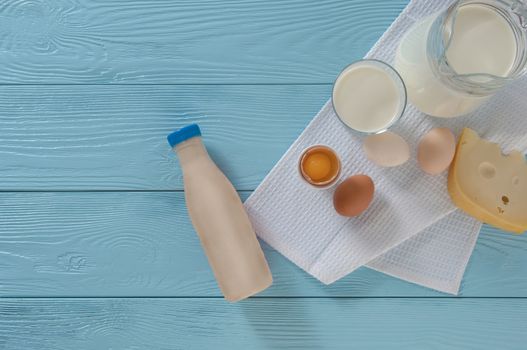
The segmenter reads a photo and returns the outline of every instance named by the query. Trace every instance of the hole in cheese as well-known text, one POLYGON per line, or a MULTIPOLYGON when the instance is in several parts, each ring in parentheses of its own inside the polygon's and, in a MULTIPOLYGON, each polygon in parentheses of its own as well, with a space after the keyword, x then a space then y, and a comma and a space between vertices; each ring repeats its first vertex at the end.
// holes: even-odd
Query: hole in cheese
POLYGON ((488 179, 489 179, 493 178, 496 174, 496 169, 494 165, 488 162, 482 162, 479 166, 479 171, 482 177, 488 179))

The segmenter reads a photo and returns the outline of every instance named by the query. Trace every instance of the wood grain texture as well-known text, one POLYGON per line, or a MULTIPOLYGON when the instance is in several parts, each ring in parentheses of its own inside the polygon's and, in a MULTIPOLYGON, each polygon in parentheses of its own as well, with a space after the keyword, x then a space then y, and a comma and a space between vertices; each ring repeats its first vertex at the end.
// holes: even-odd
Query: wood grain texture
POLYGON ((0 1, 0 271, 0 349, 95 349, 350 349, 406 349, 410 348, 473 349, 524 349, 527 339, 524 322, 527 311, 527 258, 526 237, 507 235, 485 227, 463 280, 462 299, 446 298, 441 294, 363 268, 329 287, 322 285, 269 247, 265 248, 276 283, 260 296, 231 306, 222 300, 185 210, 182 192, 161 192, 182 189, 181 174, 164 138, 169 131, 192 122, 200 122, 211 154, 240 190, 253 190, 329 97, 333 77, 348 63, 363 56, 409 0, 248 0, 181 0, 4 0, 0 1), (471 299, 470 297, 516 297, 511 299, 471 299), (112 192, 116 190, 148 192, 112 192))
POLYGON ((253 0, 249 1, 223 0, 189 1, 154 0, 2 0, 0 7, 0 83, 210 83, 330 83, 341 69, 350 62, 363 56, 406 5, 409 0, 337 0, 329 1, 307 0, 253 0))
POLYGON ((167 190, 182 189, 182 179, 176 157, 171 151, 166 140, 167 134, 177 128, 197 121, 202 128, 204 139, 212 156, 238 189, 253 190, 287 149, 330 96, 331 86, 221 86, 0 86, 0 190, 167 190))
MULTIPOLYGON (((64 193, 0 193, 0 296, 8 297, 99 296, 221 296, 194 231, 188 219, 182 192, 86 192, 64 193)), ((527 297, 527 235, 519 236, 502 233, 487 227, 482 232, 462 285, 461 297, 527 297)), ((366 268, 362 268, 334 284, 325 286, 304 272, 275 251, 266 246, 265 251, 274 276, 274 285, 261 295, 266 296, 308 297, 359 296, 447 296, 437 292, 392 278, 366 268)), ((241 195, 246 198, 247 192, 241 195)))
POLYGON ((220 299, 72 299, 66 300, 14 299, 0 301, 0 347, 12 350, 37 349, 41 350, 160 349, 332 349, 475 349, 479 350, 492 349, 523 350, 527 341, 525 329, 527 299, 504 300, 482 299, 471 300, 433 299, 254 299, 231 305, 220 299))

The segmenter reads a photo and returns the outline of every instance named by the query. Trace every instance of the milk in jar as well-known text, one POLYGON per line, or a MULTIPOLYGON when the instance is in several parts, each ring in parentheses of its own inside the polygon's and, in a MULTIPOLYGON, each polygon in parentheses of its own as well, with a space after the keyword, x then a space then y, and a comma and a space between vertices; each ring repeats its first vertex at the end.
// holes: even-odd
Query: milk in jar
POLYGON ((509 81, 524 73, 525 69, 525 28, 515 21, 513 9, 505 6, 508 1, 457 1, 444 13, 430 16, 416 23, 403 37, 396 53, 395 66, 405 82, 409 100, 413 105, 426 114, 439 117, 456 117, 472 112, 509 81))

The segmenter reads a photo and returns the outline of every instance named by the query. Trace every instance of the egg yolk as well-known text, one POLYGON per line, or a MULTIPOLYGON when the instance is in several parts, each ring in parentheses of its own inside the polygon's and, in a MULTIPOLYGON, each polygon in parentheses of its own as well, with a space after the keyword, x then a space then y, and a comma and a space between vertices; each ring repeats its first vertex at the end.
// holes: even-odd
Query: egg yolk
POLYGON ((303 165, 304 172, 314 181, 319 181, 327 177, 331 172, 331 161, 327 154, 321 153, 315 153, 307 156, 303 165))

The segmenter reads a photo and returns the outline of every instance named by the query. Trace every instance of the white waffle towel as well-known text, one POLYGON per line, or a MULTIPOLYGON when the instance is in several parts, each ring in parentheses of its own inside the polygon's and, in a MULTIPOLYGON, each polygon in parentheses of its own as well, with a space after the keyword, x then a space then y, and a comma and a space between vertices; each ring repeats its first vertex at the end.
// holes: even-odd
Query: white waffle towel
MULTIPOLYGON (((395 168, 380 168, 365 158, 360 137, 352 133, 335 115, 329 100, 272 170, 245 204, 257 234, 265 241, 297 265, 324 283, 330 284, 364 265, 393 276, 447 293, 457 294, 469 258, 473 250, 481 225, 475 220, 456 210, 450 200, 446 186, 446 174, 435 176, 427 175, 420 170, 415 159, 415 150, 419 139, 432 128, 442 126, 451 128, 458 136, 464 126, 472 128, 485 138, 501 144, 506 151, 516 148, 525 151, 527 147, 527 79, 521 79, 500 92, 473 114, 465 117, 446 119, 427 117, 409 105, 403 117, 392 130, 406 138, 414 152, 410 162, 395 168), (298 175, 298 161, 303 149, 316 144, 325 144, 336 150, 342 161, 342 179, 355 174, 368 174, 375 181, 376 191, 374 201, 366 212, 355 218, 340 217, 333 208, 333 189, 323 190, 314 189, 301 181, 298 175)), ((366 57, 392 62, 400 38, 417 20, 447 7, 451 0, 413 0, 370 51, 366 57)))

